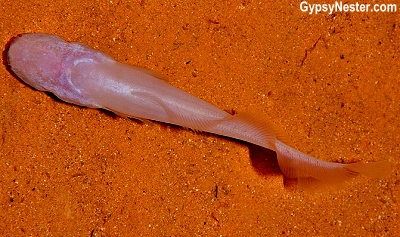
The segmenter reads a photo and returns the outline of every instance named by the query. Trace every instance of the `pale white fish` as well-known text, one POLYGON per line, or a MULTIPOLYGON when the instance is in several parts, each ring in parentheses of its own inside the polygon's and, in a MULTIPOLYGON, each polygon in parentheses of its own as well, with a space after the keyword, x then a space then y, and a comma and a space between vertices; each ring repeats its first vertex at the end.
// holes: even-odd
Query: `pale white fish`
POLYGON ((8 62, 12 71, 22 80, 36 89, 53 93, 60 99, 70 103, 93 108, 104 108, 122 116, 143 119, 153 120, 178 125, 196 130, 208 132, 245 141, 276 151, 279 165, 281 170, 286 177, 297 178, 300 185, 305 188, 318 184, 326 185, 331 184, 340 184, 359 174, 364 174, 374 178, 382 178, 390 173, 390 164, 386 161, 366 163, 343 164, 324 161, 314 158, 295 149, 282 130, 266 119, 261 114, 248 112, 232 115, 202 100, 172 86, 160 79, 152 73, 143 69, 117 62, 107 55, 86 45, 79 43, 69 43, 54 35, 42 34, 23 34, 12 42, 8 51, 8 62))

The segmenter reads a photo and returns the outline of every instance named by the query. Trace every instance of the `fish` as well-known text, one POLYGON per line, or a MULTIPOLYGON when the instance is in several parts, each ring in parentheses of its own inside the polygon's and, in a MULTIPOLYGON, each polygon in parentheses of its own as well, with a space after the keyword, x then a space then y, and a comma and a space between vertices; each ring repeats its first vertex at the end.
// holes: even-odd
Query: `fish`
POLYGON ((7 62, 12 73, 30 86, 40 91, 50 92, 65 102, 85 107, 106 109, 122 117, 156 121, 180 126, 198 131, 202 131, 240 140, 275 151, 280 169, 286 178, 297 180, 298 186, 303 189, 336 186, 344 183, 361 174, 374 178, 381 179, 390 174, 390 162, 382 161, 365 163, 361 162, 345 164, 326 161, 315 158, 296 149, 294 145, 282 129, 266 118, 262 113, 253 111, 238 113, 233 115, 201 99, 170 85, 159 75, 149 70, 117 62, 110 56, 85 44, 74 42, 68 42, 55 35, 39 33, 29 33, 20 35, 11 42, 7 52, 7 62))

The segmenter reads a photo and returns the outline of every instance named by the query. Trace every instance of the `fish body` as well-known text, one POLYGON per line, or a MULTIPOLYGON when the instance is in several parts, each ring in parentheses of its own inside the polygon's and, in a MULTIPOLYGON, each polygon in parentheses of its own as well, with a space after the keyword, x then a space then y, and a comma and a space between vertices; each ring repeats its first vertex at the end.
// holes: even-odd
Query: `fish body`
POLYGON ((383 177, 389 173, 390 167, 388 162, 344 164, 323 161, 310 156, 294 148, 284 131, 258 113, 246 112, 232 115, 192 95, 172 86, 159 78, 156 74, 141 68, 119 63, 104 53, 81 43, 70 43, 65 41, 57 36, 45 34, 23 34, 12 42, 8 51, 8 62, 12 71, 22 80, 38 90, 51 92, 64 101, 86 107, 107 109, 121 116, 158 121, 190 128, 196 130, 208 132, 245 141, 276 151, 279 165, 284 175, 290 178, 297 178, 300 184, 306 186, 314 183, 329 184, 341 183, 361 173, 377 178, 383 177))

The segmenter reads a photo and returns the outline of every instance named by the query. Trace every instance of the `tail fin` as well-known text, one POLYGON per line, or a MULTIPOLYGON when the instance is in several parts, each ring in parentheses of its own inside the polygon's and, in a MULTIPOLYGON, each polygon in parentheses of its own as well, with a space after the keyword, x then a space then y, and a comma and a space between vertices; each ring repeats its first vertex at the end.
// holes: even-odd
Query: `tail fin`
POLYGON ((282 142, 277 140, 276 145, 277 159, 282 172, 287 178, 297 178, 298 182, 298 186, 302 189, 311 189, 338 186, 342 185, 347 181, 361 174, 374 178, 382 178, 386 176, 390 173, 390 163, 386 161, 383 161, 371 163, 359 163, 345 164, 329 162, 320 160, 301 152, 282 142))
POLYGON ((366 176, 373 178, 377 178, 377 179, 386 177, 390 172, 390 163, 387 161, 377 161, 379 162, 367 163, 354 163, 345 165, 345 168, 366 176))
POLYGON ((282 129, 266 119, 263 115, 252 112, 246 112, 229 116, 221 121, 209 131, 219 134, 243 140, 276 151, 279 166, 284 175, 288 178, 297 179, 297 184, 299 188, 307 190, 320 190, 329 187, 339 186, 346 183, 349 180, 361 174, 374 178, 382 178, 390 173, 390 162, 384 161, 369 163, 359 163, 345 164, 323 161, 301 152, 293 148, 291 141, 282 129))

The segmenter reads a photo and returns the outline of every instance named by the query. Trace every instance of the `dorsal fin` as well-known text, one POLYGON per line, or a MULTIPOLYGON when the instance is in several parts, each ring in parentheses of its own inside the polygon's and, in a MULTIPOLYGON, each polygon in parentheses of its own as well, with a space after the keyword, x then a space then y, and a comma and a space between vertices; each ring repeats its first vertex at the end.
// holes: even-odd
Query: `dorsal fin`
POLYGON ((283 129, 279 126, 278 126, 271 121, 265 118, 266 116, 263 114, 258 112, 252 111, 248 111, 244 112, 241 112, 232 116, 231 120, 235 120, 235 119, 243 121, 249 124, 261 132, 264 136, 269 138, 272 137, 278 139, 288 145, 293 146, 293 142, 292 141, 283 129))

